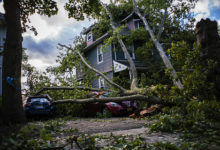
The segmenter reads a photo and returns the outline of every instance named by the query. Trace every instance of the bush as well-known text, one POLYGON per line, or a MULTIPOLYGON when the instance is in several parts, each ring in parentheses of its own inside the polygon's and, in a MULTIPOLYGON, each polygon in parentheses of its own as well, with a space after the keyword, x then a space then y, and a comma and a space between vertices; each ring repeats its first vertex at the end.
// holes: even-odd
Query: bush
POLYGON ((172 132, 182 128, 183 127, 182 125, 183 119, 182 121, 183 116, 179 114, 169 115, 165 114, 165 115, 160 116, 159 121, 155 123, 150 126, 150 131, 157 131, 172 132))
POLYGON ((206 120, 215 121, 220 121, 220 103, 214 100, 212 101, 202 100, 204 101, 192 100, 187 104, 186 109, 189 116, 190 114, 190 117, 195 119, 195 121, 202 121, 208 119, 206 120))

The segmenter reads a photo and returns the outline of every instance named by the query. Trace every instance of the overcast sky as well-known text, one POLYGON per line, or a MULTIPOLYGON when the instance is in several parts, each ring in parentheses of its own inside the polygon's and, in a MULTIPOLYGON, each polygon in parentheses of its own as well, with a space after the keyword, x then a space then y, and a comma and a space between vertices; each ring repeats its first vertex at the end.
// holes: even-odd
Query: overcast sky
MULTIPOLYGON (((24 39, 23 42, 23 47, 28 49, 29 62, 37 68, 43 71, 48 67, 56 65, 56 57, 58 53, 57 46, 58 43, 69 44, 73 41, 73 39, 77 34, 78 36, 84 27, 88 27, 94 22, 89 20, 81 21, 77 21, 73 19, 69 19, 66 12, 63 7, 64 5, 64 0, 62 2, 58 2, 59 11, 58 15, 54 16, 50 18, 44 16, 36 15, 31 16, 31 24, 38 30, 38 35, 36 36, 31 32, 27 32, 23 34, 24 39)), ((205 18, 209 17, 213 20, 217 20, 220 25, 220 0, 199 0, 194 10, 196 14, 196 21, 200 20, 201 18, 205 18)), ((0 12, 4 12, 3 8, 0 8, 0 12)))

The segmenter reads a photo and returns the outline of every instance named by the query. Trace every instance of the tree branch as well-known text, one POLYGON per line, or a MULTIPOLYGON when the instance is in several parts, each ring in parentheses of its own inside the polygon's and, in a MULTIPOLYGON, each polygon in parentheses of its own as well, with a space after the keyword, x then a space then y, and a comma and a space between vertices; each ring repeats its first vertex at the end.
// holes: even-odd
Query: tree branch
POLYGON ((164 13, 163 18, 161 21, 160 27, 159 30, 157 37, 158 43, 160 40, 160 38, 163 30, 165 19, 167 15, 168 11, 167 8, 168 10, 168 2, 167 0, 167 5, 164 13))
POLYGON ((58 45, 60 46, 71 50, 75 53, 80 57, 82 61, 87 67, 88 68, 94 72, 98 74, 104 78, 108 83, 118 89, 123 93, 127 90, 125 89, 112 81, 101 72, 94 68, 89 65, 81 54, 77 51, 72 48, 65 45, 63 45, 59 43, 58 45))
POLYGON ((172 74, 174 84, 180 89, 183 89, 183 86, 181 82, 178 78, 177 74, 171 63, 166 55, 162 46, 155 37, 154 33, 153 32, 148 24, 148 23, 145 17, 141 15, 141 14, 138 8, 135 0, 132 0, 134 8, 135 11, 143 22, 146 30, 148 31, 155 45, 155 46, 157 49, 166 67, 166 68, 171 69, 171 76, 172 74))
POLYGON ((104 103, 109 102, 115 102, 128 101, 132 100, 143 101, 149 102, 153 104, 165 104, 165 105, 168 103, 165 103, 161 100, 158 98, 154 96, 146 96, 138 94, 136 95, 127 96, 119 97, 110 97, 98 98, 92 97, 94 98, 82 99, 72 99, 58 100, 53 102, 53 104, 60 104, 73 103, 82 104, 98 102, 104 103))
POLYGON ((115 92, 115 91, 104 89, 106 90, 96 88, 92 88, 80 86, 75 86, 77 87, 45 87, 40 90, 33 95, 38 95, 44 91, 49 90, 72 90, 76 89, 81 90, 96 91, 104 91, 111 92, 115 92))

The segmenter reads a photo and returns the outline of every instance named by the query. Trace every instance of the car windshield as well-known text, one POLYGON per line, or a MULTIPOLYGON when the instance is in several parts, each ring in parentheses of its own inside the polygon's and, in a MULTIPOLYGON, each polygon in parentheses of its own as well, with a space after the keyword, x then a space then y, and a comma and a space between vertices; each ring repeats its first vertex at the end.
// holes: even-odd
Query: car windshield
POLYGON ((37 102, 35 101, 42 102, 51 102, 46 98, 32 98, 27 101, 29 102, 37 102))

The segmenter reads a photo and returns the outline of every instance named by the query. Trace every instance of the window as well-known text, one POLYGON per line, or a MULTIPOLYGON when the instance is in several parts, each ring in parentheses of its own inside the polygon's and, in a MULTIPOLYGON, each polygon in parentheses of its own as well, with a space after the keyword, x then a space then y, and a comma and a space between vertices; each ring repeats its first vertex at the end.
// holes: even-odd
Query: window
POLYGON ((133 19, 135 26, 135 28, 140 28, 140 19, 133 19))
POLYGON ((145 27, 144 26, 143 22, 139 19, 134 19, 133 22, 134 20, 135 28, 145 27))
POLYGON ((105 87, 104 80, 102 77, 99 77, 98 81, 99 83, 99 88, 104 88, 105 87))
POLYGON ((89 32, 87 35, 87 42, 92 41, 92 32, 89 32))
POLYGON ((97 47, 97 62, 98 64, 103 62, 103 55, 102 46, 101 45, 97 47))
POLYGON ((139 28, 140 27, 139 22, 140 21, 136 21, 134 22, 135 24, 135 28, 139 28))
MULTIPOLYGON (((135 59, 134 46, 132 45, 128 45, 127 48, 130 55, 132 59, 135 59)), ((124 54, 125 59, 127 59, 126 55, 124 54)))

